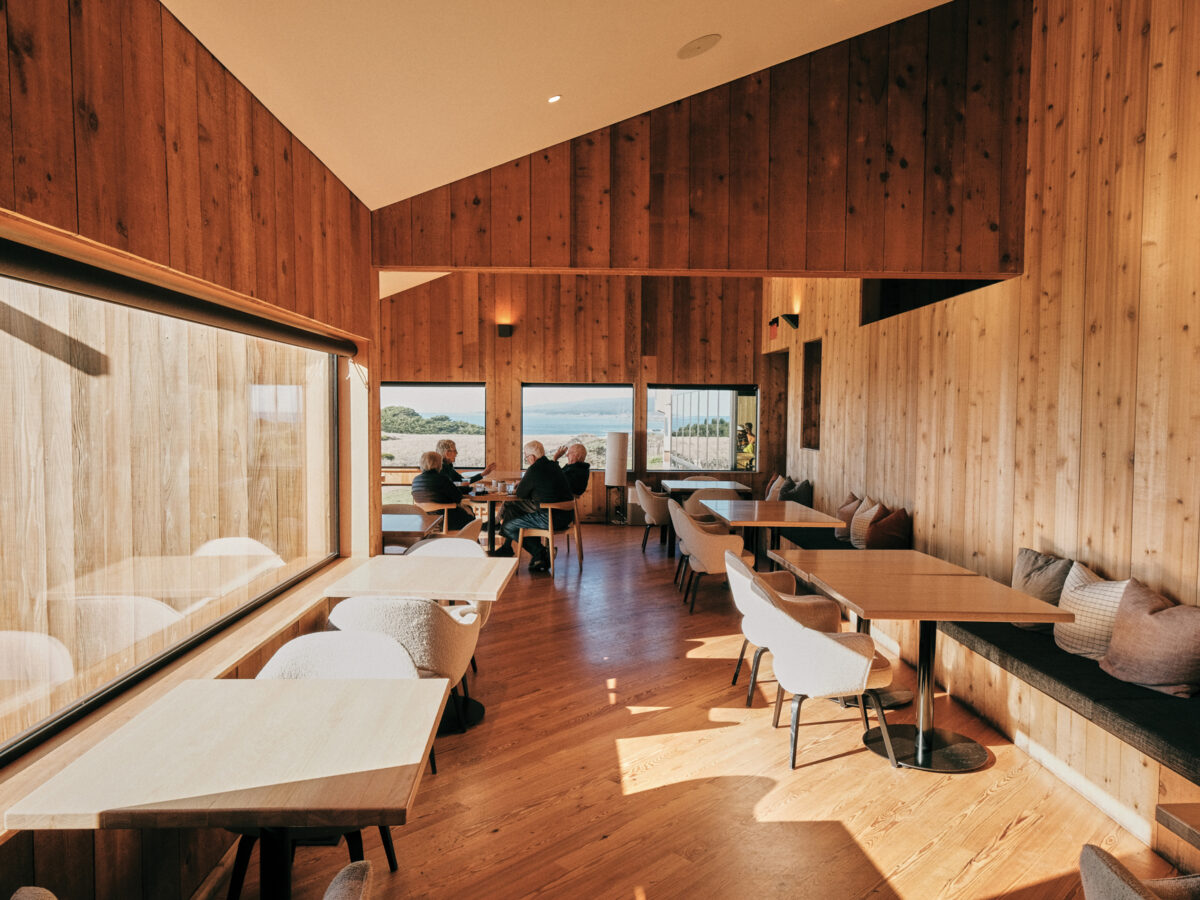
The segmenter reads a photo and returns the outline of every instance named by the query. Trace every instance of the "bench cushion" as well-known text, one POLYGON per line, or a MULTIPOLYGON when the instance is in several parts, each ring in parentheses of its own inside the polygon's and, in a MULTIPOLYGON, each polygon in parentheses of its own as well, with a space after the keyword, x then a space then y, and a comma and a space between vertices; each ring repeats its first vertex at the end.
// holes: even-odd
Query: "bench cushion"
POLYGON ((1096 661, 1060 650, 1049 634, 1026 631, 1005 623, 939 622, 939 630, 1130 745, 1193 782, 1200 783, 1200 696, 1188 699, 1173 697, 1114 678, 1102 671, 1096 661))

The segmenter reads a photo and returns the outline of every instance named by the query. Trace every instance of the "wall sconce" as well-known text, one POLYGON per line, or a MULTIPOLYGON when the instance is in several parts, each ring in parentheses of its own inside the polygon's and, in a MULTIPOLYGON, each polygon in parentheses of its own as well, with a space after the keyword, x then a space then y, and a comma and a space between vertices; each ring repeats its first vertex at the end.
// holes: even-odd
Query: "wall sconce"
POLYGON ((507 338, 512 336, 514 331, 514 325, 501 323, 497 325, 497 335, 502 338, 507 338))
POLYGON ((786 313, 781 315, 781 318, 794 330, 798 329, 799 315, 795 313, 786 313))

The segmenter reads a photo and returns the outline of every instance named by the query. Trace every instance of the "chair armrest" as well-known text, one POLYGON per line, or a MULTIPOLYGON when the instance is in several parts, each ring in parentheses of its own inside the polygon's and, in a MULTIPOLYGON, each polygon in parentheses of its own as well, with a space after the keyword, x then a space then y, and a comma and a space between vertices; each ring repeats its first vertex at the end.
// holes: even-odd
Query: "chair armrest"
POLYGON ((802 596, 781 594, 779 608, 794 620, 811 629, 827 633, 839 633, 841 622, 841 607, 836 601, 821 595, 806 595, 802 596))
POLYGON ((762 572, 756 573, 756 577, 776 591, 781 594, 791 594, 795 591, 796 585, 795 577, 789 572, 785 570, 781 570, 773 572, 762 572))

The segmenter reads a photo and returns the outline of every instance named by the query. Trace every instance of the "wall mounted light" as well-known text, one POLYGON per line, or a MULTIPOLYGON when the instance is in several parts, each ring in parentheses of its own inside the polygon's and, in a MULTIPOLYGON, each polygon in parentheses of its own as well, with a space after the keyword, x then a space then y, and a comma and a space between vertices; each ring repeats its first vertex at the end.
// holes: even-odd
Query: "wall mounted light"
POLYGON ((798 329, 799 315, 794 313, 786 313, 781 315, 781 317, 793 330, 798 329))
POLYGON ((502 338, 512 337, 514 330, 514 325, 510 324, 501 323, 497 325, 497 335, 502 338))

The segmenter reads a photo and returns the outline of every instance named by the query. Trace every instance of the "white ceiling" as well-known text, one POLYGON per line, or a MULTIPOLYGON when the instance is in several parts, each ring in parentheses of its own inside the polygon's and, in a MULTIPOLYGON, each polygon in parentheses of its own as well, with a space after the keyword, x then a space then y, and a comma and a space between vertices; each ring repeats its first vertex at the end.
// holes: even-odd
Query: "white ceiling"
POLYGON ((467 0, 163 0, 181 22, 372 210, 937 5, 943 0, 467 0), (675 52, 690 40, 715 31, 723 37, 710 52, 689 60, 679 60, 675 52), (559 103, 546 102, 551 94, 563 95, 559 103))

